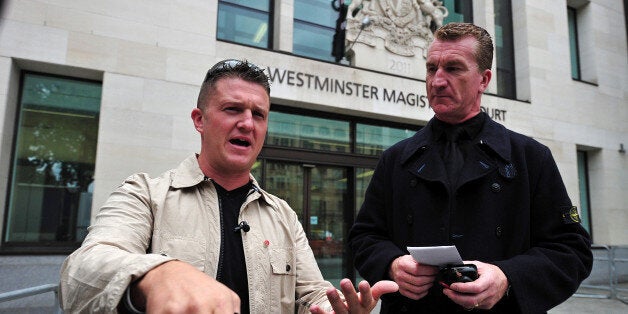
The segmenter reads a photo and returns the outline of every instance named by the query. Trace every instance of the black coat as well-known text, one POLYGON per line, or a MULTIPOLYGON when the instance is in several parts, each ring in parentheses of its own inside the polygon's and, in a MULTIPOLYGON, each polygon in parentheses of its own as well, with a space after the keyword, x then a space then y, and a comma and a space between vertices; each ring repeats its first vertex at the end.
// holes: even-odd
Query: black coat
MULTIPOLYGON (((388 279, 388 267, 395 258, 408 253, 406 246, 456 245, 463 260, 476 260, 497 265, 506 275, 511 285, 511 291, 493 308, 493 312, 508 313, 540 313, 545 312, 570 297, 591 271, 592 259, 590 236, 573 215, 572 205, 557 167, 549 149, 531 138, 511 131, 486 117, 482 129, 468 150, 458 183, 451 194, 448 189, 446 172, 438 150, 434 146, 431 122, 411 138, 401 141, 384 152, 376 168, 366 193, 364 202, 349 235, 349 244, 355 256, 355 265, 361 275, 372 284, 378 280, 388 279)), ((382 297, 382 313, 444 313, 464 310, 442 294, 442 289, 435 284, 427 296, 417 302, 396 293, 382 297)))

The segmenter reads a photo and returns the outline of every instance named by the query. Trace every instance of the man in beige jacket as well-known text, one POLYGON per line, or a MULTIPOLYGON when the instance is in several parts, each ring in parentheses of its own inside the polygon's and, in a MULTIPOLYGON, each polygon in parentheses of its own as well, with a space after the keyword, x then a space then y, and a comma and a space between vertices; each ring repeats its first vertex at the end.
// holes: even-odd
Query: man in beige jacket
POLYGON ((60 298, 62 307, 66 312, 195 313, 283 313, 305 312, 322 313, 333 309, 337 313, 369 313, 382 293, 395 292, 398 288, 394 282, 379 282, 371 288, 367 282, 360 283, 358 294, 348 279, 341 281, 342 295, 328 282, 323 279, 303 229, 295 213, 285 201, 262 190, 249 172, 260 151, 266 134, 270 107, 270 90, 268 78, 260 68, 246 61, 223 60, 209 70, 200 91, 197 107, 192 110, 191 117, 195 127, 201 136, 201 151, 184 160, 178 167, 154 178, 142 173, 131 176, 111 195, 96 217, 82 246, 67 258, 61 269, 60 298))

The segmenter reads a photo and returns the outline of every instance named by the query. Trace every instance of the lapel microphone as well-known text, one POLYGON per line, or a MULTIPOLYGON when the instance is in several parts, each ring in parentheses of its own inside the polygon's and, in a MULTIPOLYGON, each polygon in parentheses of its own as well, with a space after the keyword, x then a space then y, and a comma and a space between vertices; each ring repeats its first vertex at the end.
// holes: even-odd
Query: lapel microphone
POLYGON ((243 232, 248 232, 250 229, 250 227, 246 221, 241 221, 234 229, 235 234, 241 230, 245 231, 243 232))

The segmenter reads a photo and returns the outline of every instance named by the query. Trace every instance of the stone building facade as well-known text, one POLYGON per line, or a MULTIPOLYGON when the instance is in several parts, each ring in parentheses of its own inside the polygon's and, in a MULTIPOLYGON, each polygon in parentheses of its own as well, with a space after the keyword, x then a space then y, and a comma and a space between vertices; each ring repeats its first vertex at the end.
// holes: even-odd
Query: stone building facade
POLYGON ((3 291, 57 281, 56 265, 80 243, 89 221, 114 188, 131 173, 142 172, 157 175, 199 149, 199 137, 189 119, 205 72, 213 63, 226 58, 246 59, 266 69, 271 77, 272 126, 255 173, 266 188, 288 200, 299 214, 324 271, 331 279, 354 275, 343 241, 379 153, 398 139, 409 136, 432 117, 425 94, 425 50, 435 27, 449 21, 469 21, 486 28, 496 41, 495 77, 483 99, 483 111, 507 127, 536 139, 551 148, 573 202, 579 207, 596 245, 624 245, 628 243, 628 156, 628 74, 625 8, 621 1, 598 0, 450 1, 373 0, 355 1, 344 9, 339 1, 270 0, 266 1, 135 0, 127 1, 4 0, 0 25, 0 228, 0 271, 3 291), (333 35, 344 35, 342 54, 336 61, 331 54, 333 35), (336 22, 345 13, 344 33, 337 33, 336 22))

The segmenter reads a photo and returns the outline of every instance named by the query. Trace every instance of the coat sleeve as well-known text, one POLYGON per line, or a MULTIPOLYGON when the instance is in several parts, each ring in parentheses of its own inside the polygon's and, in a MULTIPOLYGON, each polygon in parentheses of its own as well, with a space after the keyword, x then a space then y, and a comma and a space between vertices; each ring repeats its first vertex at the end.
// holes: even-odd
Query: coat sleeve
POLYGON ((569 215, 572 205, 556 164, 548 148, 544 146, 544 150, 540 154, 541 158, 531 171, 539 176, 531 175, 530 233, 531 231, 530 248, 525 252, 503 261, 494 262, 506 275, 511 285, 511 291, 523 313, 545 312, 567 299, 576 291, 580 284, 590 273, 593 261, 590 236, 575 217, 569 215))
POLYGON ((385 154, 380 159, 365 194, 363 203, 349 234, 348 242, 350 249, 354 252, 355 265, 360 274, 364 278, 372 285, 381 280, 389 280, 388 271, 390 263, 397 257, 408 254, 397 246, 392 240, 390 233, 392 229, 393 213, 391 191, 393 183, 389 175, 391 171, 387 168, 387 164, 393 164, 389 159, 390 154, 385 154))
POLYGON ((114 313, 124 292, 132 281, 142 276, 152 268, 172 259, 158 254, 146 254, 151 240, 153 219, 148 185, 143 175, 135 175, 128 178, 109 198, 99 211, 81 247, 67 257, 62 266, 59 295, 61 306, 65 312, 114 313))

